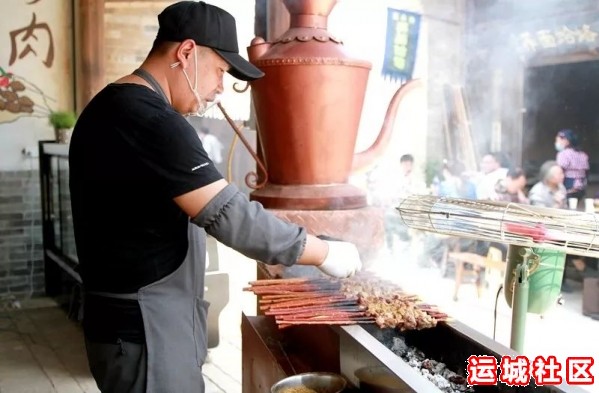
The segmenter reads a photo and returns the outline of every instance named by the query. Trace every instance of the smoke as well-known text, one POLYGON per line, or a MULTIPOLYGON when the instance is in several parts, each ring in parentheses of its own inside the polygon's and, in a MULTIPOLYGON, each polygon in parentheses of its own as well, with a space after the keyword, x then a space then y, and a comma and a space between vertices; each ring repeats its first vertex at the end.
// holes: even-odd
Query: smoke
MULTIPOLYGON (((476 157, 475 170, 480 169, 480 160, 485 153, 494 152, 505 157, 505 166, 523 166, 530 183, 534 182, 542 162, 555 159, 554 138, 559 128, 574 128, 581 136, 583 151, 599 145, 599 133, 595 132, 599 119, 592 107, 599 97, 591 83, 599 78, 599 62, 589 62, 599 45, 599 28, 597 11, 587 2, 550 0, 508 1, 488 0, 462 1, 452 2, 422 2, 422 8, 414 11, 422 13, 422 22, 415 74, 427 81, 427 103, 426 152, 414 151, 414 134, 403 136, 400 151, 414 153, 416 160, 415 171, 433 173, 446 158, 467 163, 470 153, 455 147, 466 145, 456 137, 458 127, 468 127, 472 135, 472 149, 476 157), (448 87, 463 87, 463 101, 467 114, 466 123, 456 121, 455 103, 445 95, 448 87)), ((399 167, 388 167, 383 177, 390 182, 397 181, 399 167)), ((343 39, 349 46, 353 37, 347 34, 343 39)), ((376 126, 383 116, 377 114, 373 122, 376 126)), ((421 116, 420 112, 412 112, 411 117, 421 116)), ((370 99, 367 94, 365 112, 370 99)), ((376 64, 371 72, 376 73, 376 64)))
POLYGON ((546 160, 555 158, 553 143, 556 132, 561 128, 576 128, 587 141, 592 141, 597 120, 588 116, 589 109, 587 103, 592 101, 584 86, 596 75, 592 64, 579 63, 586 58, 582 55, 597 48, 597 15, 586 3, 578 1, 562 2, 553 0, 547 1, 533 0, 524 2, 483 0, 469 3, 464 32, 464 79, 473 135, 480 154, 489 151, 501 152, 509 157, 512 166, 523 166, 531 179, 538 171, 538 167, 546 160))

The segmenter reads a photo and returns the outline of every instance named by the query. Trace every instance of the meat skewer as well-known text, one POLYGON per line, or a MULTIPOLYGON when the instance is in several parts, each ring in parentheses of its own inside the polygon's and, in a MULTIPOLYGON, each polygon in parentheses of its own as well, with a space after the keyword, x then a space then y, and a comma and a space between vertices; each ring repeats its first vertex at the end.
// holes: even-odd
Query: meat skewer
POLYGON ((312 313, 305 314, 297 315, 292 314, 288 315, 278 315, 274 318, 279 321, 286 320, 351 320, 361 320, 375 322, 375 319, 371 317, 367 317, 362 314, 358 313, 334 313, 322 315, 316 315, 312 313))
POLYGON ((294 313, 297 314, 309 312, 322 312, 327 311, 331 312, 340 311, 351 311, 364 313, 367 309, 363 306, 357 306, 354 304, 347 304, 349 305, 334 306, 328 305, 306 306, 308 307, 293 308, 281 310, 282 309, 265 310, 265 315, 278 315, 290 314, 294 313))
POLYGON ((359 317, 347 318, 338 318, 327 316, 320 317, 294 318, 276 318, 277 323, 286 323, 303 322, 318 323, 322 324, 334 322, 352 322, 371 323, 375 323, 375 320, 372 318, 359 317))
POLYGON ((256 294, 283 294, 287 293, 310 292, 339 292, 339 286, 327 286, 305 285, 298 286, 294 286, 260 287, 250 289, 248 288, 244 288, 245 291, 250 291, 256 294))
POLYGON ((319 297, 323 295, 317 292, 315 293, 293 293, 283 294, 263 295, 260 297, 260 301, 274 301, 289 300, 297 298, 319 297))
POLYGON ((419 296, 405 293, 395 285, 368 274, 359 274, 361 276, 343 280, 297 278, 250 281, 250 287, 244 289, 258 295, 260 308, 266 315, 273 316, 279 328, 284 328, 301 324, 318 324, 341 325, 364 323, 376 323, 382 328, 388 327, 401 330, 422 329, 436 326, 438 322, 449 320, 449 317, 435 306, 421 302, 419 296))
POLYGON ((324 304, 331 304, 333 303, 341 305, 342 304, 355 304, 355 300, 348 299, 344 296, 340 296, 334 297, 330 296, 332 297, 318 298, 300 299, 291 301, 287 301, 270 305, 268 307, 271 309, 280 309, 313 305, 324 304))
POLYGON ((264 311, 265 315, 278 315, 307 312, 325 311, 348 310, 354 310, 359 311, 363 313, 366 311, 366 307, 360 306, 349 302, 345 304, 321 304, 311 305, 303 307, 283 308, 272 308, 261 309, 261 311, 264 311))
POLYGON ((318 286, 327 285, 331 285, 335 284, 339 287, 340 283, 331 279, 319 279, 297 278, 292 278, 290 279, 273 279, 261 280, 253 281, 249 282, 250 290, 258 288, 278 287, 283 286, 290 286, 313 285, 318 286))

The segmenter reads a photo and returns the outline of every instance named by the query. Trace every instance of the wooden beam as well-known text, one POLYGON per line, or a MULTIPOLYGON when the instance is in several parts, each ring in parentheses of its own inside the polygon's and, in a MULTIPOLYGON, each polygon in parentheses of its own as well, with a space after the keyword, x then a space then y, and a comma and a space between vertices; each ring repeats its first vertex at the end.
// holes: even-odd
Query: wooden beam
POLYGON ((93 97, 97 93, 104 87, 105 63, 104 38, 104 0, 78 0, 78 18, 79 41, 77 45, 77 66, 78 70, 77 87, 77 111, 81 111, 93 97))
POLYGON ((290 15, 285 6, 281 0, 272 0, 268 1, 267 16, 267 34, 266 41, 273 41, 280 37, 284 32, 288 30, 290 21, 290 15))
POLYGON ((254 13, 254 35, 258 37, 267 38, 267 10, 268 6, 267 4, 267 0, 255 0, 254 13))

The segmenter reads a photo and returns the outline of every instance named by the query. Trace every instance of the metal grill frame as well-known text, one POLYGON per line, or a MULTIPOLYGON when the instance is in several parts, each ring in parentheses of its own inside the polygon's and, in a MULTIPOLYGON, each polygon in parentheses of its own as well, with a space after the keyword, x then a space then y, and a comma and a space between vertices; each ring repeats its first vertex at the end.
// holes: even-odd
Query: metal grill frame
POLYGON ((599 218, 598 214, 561 209, 549 208, 515 203, 473 200, 425 195, 412 195, 400 201, 396 209, 405 225, 411 228, 445 235, 504 243, 511 245, 549 249, 582 256, 599 257, 599 218))

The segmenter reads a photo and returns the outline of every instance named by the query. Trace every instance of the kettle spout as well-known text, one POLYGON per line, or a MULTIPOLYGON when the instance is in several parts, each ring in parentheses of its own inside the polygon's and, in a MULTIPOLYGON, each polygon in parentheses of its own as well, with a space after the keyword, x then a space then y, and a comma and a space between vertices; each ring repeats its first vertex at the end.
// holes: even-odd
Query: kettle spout
POLYGON ((419 79, 415 79, 403 84, 396 92, 392 98, 386 112, 382 127, 374 143, 367 149, 361 152, 354 154, 352 165, 352 172, 357 172, 366 170, 385 152, 391 139, 394 124, 398 108, 400 103, 407 94, 413 90, 422 87, 424 83, 419 79))

